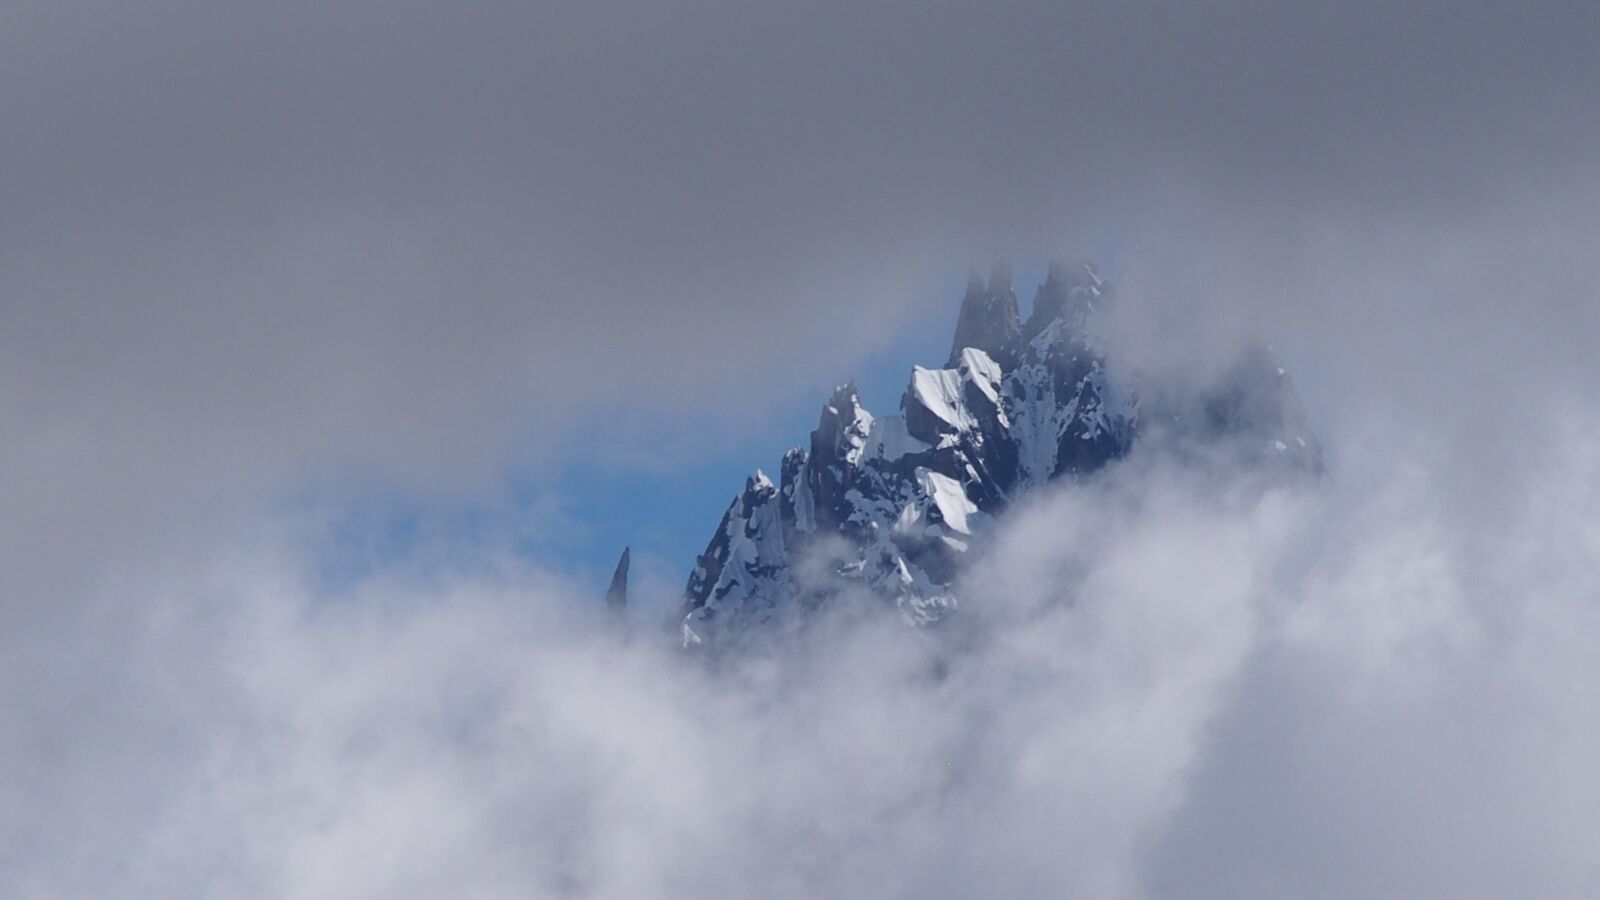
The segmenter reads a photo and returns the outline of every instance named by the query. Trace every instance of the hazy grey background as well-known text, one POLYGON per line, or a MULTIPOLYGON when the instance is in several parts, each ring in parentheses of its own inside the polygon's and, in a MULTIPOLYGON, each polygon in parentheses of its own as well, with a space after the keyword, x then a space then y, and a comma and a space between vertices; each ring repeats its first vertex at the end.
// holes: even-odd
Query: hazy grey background
MULTIPOLYGON (((1506 821, 1564 823, 1528 846, 1522 880, 1548 873, 1551 897, 1585 881, 1594 783, 1577 782, 1595 737, 1564 698, 1590 674, 1565 641, 1594 633, 1593 432, 1597 408, 1600 13, 1592 3, 1115 4, 580 4, 20 3, 0 9, 0 638, 0 859, 22 896, 80 896, 126 879, 153 896, 204 883, 216 894, 371 895, 373 873, 407 860, 398 888, 426 893, 495 851, 510 869, 482 893, 583 886, 625 897, 662 882, 631 850, 550 882, 538 855, 583 856, 569 846, 660 847, 695 809, 711 842, 762 812, 762 779, 730 776, 731 806, 697 805, 726 785, 690 783, 627 813, 536 792, 504 807, 444 734, 463 733, 451 676, 505 699, 534 683, 588 709, 593 660, 548 635, 488 648, 474 642, 572 592, 487 543, 438 573, 409 573, 326 623, 294 549, 319 527, 281 504, 308 485, 380 479, 439 496, 482 495, 500 471, 573 453, 674 458, 732 434, 774 394, 851 374, 942 278, 998 251, 1024 256, 1139 244, 1159 248, 1126 286, 1115 346, 1145 366, 1206 366, 1248 332, 1271 337, 1298 375, 1335 464, 1329 528, 1348 528, 1352 561, 1290 563, 1281 593, 1305 598, 1337 640, 1327 668, 1243 625, 1198 675, 1178 665, 1172 683, 1210 697, 1125 795, 1108 790, 1076 825, 1128 810, 1102 874, 1071 882, 1089 896, 1183 892, 1196 859, 1227 858, 1231 894, 1338 894, 1350 869, 1426 861, 1427 885, 1505 894, 1472 873, 1502 841, 1430 827, 1491 808, 1506 821), (1418 700, 1400 726, 1370 705, 1302 720, 1305 702, 1343 691, 1352 661, 1387 660, 1399 621, 1433 647, 1467 621, 1515 677, 1473 655, 1430 669, 1465 715, 1418 700), (329 854, 329 873, 279 848, 320 848, 344 810, 355 834, 394 827, 384 855, 329 854), (1373 816, 1350 786, 1411 784, 1430 778, 1426 822, 1373 816), (342 788, 383 771, 416 788, 418 817, 376 816, 342 788), (440 674, 439 720, 391 682, 394 671, 440 674), (293 777, 233 757, 267 729, 293 777), (554 808, 597 817, 590 839, 546 835, 554 808), (1298 831, 1335 797, 1363 827, 1298 831), (1421 620, 1412 580, 1461 586, 1421 620), (1407 472, 1427 475, 1408 503, 1379 502, 1407 472), (644 838, 606 845, 612 813, 644 838), (450 824, 507 841, 436 840, 450 824), (425 734, 426 767, 395 745, 425 734), (1411 764, 1429 746, 1460 768, 1411 764), (1488 755, 1450 756, 1489 731, 1488 755)), ((767 742, 787 724, 726 713, 652 702, 625 683, 645 719, 601 725, 591 741, 699 742, 711 726, 767 742)), ((1046 678, 1012 721, 1023 738, 1075 725, 1046 678)), ((504 777, 558 745, 489 743, 504 777)), ((940 807, 921 817, 943 859, 962 811, 940 807)), ((973 771, 1011 785, 1020 755, 998 751, 973 771)), ((1260 591, 1222 582, 1220 609, 1257 609, 1260 591)), ((1409 668, 1377 669, 1368 697, 1414 682, 1409 668)), ((1146 708, 1113 690, 1100 699, 1112 719, 1146 708)), ((1159 645, 1107 643, 1087 649, 1116 661, 1159 645)), ((537 704, 506 727, 560 729, 537 704)), ((903 867, 888 866, 874 892, 909 890, 903 867)), ((1270 550, 1245 541, 1245 568, 1278 565, 1270 550)), ((1033 822, 994 790, 995 821, 1033 822)), ((841 689, 826 721, 858 722, 841 689)), ((924 737, 966 721, 933 711, 924 737)), ((1157 583, 1140 591, 1158 613, 1171 591, 1157 583)), ((1067 769, 1082 747, 1069 741, 1050 757, 1067 769)), ((817 788, 799 761, 796 799, 817 788)), ((925 859, 898 843, 888 861, 925 859)), ((931 736, 915 759, 942 760, 931 736)))

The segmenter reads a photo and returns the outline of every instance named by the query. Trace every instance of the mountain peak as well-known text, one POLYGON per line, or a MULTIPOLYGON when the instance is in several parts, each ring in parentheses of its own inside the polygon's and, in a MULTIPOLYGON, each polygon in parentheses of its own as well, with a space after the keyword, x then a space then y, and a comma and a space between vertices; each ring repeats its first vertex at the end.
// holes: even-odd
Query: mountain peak
POLYGON ((625 547, 619 559, 605 597, 608 614, 618 619, 625 619, 627 612, 627 591, 630 562, 630 548, 625 547))
POLYGON ((1058 321, 1062 321, 1074 334, 1086 330, 1088 313, 1093 310, 1095 300, 1100 297, 1102 282, 1092 264, 1087 259, 1068 264, 1058 258, 1050 262, 1045 281, 1036 291, 1032 311, 1022 331, 1024 341, 1031 341, 1058 321))
POLYGON ((1070 289, 1076 287, 1098 288, 1102 282, 1092 261, 1082 258, 1070 263, 1059 257, 1055 257, 1049 262, 1045 285, 1060 285, 1070 289))
POLYGON ((980 349, 998 361, 1006 362, 1020 334, 1020 317, 1016 297, 1011 288, 1011 264, 1002 257, 997 257, 992 264, 988 284, 984 285, 978 278, 976 270, 972 271, 958 318, 952 348, 945 367, 953 368, 959 364, 962 350, 970 347, 980 349))
POLYGON ((1190 459, 1216 459, 1218 448, 1237 448, 1232 458, 1279 478, 1320 471, 1320 448, 1307 427, 1286 375, 1269 353, 1248 354, 1224 380, 1210 385, 1147 383, 1117 365, 1093 337, 1095 305, 1110 291, 1089 262, 1052 263, 1024 332, 1019 322, 1009 263, 999 259, 985 284, 974 273, 962 302, 949 362, 941 369, 914 367, 897 413, 876 417, 863 408, 854 381, 837 386, 822 410, 808 447, 784 455, 777 486, 759 472, 732 503, 686 585, 682 624, 684 643, 710 650, 767 626, 798 623, 807 612, 846 596, 878 596, 891 603, 915 626, 936 623, 957 607, 957 580, 984 541, 986 524, 1028 491, 1056 479, 1088 479, 1142 445, 1201 450, 1190 459))
POLYGON ((970 266, 969 270, 965 297, 978 297, 987 293, 987 287, 976 266, 970 266))
POLYGON ((1010 261, 1002 256, 997 256, 991 263, 990 273, 987 288, 990 295, 997 295, 1011 290, 1012 272, 1010 261))
POLYGON ((811 456, 822 459, 837 459, 852 463, 860 458, 874 419, 861 405, 857 386, 853 380, 837 387, 822 411, 817 427, 812 436, 811 456))

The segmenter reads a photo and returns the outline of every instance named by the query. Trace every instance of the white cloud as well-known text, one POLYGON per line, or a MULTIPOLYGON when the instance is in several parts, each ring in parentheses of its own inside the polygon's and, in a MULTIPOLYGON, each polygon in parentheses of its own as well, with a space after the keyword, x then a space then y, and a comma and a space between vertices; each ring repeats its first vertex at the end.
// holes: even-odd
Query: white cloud
POLYGON ((1500 522, 1452 522, 1444 486, 1403 458, 1305 490, 1266 490, 1139 459, 1086 486, 1056 490, 1003 521, 964 608, 965 625, 935 638, 871 616, 827 621, 792 647, 713 669, 682 657, 648 631, 616 643, 568 585, 502 562, 436 575, 380 577, 338 600, 316 596, 290 559, 258 551, 214 556, 209 567, 132 574, 106 595, 119 627, 94 633, 88 652, 44 669, 12 666, 7 697, 32 704, 6 728, 5 781, 21 786, 0 818, 14 895, 433 896, 1155 896, 1575 896, 1595 885, 1596 776, 1590 650, 1600 635, 1592 584, 1599 422, 1590 419, 1528 461, 1523 506, 1500 522))

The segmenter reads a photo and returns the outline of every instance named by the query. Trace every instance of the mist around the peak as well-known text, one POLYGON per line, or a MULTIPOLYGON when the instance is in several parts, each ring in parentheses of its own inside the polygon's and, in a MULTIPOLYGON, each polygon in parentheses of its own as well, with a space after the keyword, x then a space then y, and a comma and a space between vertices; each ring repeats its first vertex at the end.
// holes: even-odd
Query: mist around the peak
POLYGON ((1600 3, 94 4, 15 0, 0 6, 0 896, 33 897, 1575 897, 1600 895, 1600 3), (684 655, 662 620, 682 602, 681 562, 642 552, 643 540, 628 539, 605 549, 606 574, 539 552, 547 533, 582 534, 584 509, 390 528, 329 507, 372 486, 452 508, 501 508, 507 472, 559 488, 573 457, 602 472, 683 468, 880 363, 897 334, 954 325, 962 274, 999 253, 1041 271, 1054 255, 1095 257, 1113 290, 1105 352, 1153 385, 1203 385, 1264 340, 1293 379, 1326 470, 1314 484, 1276 486, 1211 454, 1138 453, 1093 478, 1024 498, 989 526, 957 618, 935 631, 905 629, 894 611, 846 603, 794 636, 716 666, 684 655), (633 631, 620 640, 601 610, 609 565, 632 540, 633 631), (329 545, 360 559, 339 579, 321 570, 329 545))

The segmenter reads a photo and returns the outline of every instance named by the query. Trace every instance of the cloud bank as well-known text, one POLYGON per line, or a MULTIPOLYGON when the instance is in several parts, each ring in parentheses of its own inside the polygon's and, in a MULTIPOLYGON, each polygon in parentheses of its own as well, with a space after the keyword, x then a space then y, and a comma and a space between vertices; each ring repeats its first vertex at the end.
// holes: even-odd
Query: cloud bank
POLYGON ((1591 565, 1600 549, 1600 419, 1576 419, 1515 475, 1520 502, 1496 519, 1457 518, 1438 472, 1416 455, 1386 454, 1319 485, 1285 490, 1138 456, 1093 482, 1045 493, 1002 521, 971 580, 960 626, 929 634, 859 609, 822 622, 795 643, 713 667, 675 652, 668 635, 645 627, 624 641, 602 627, 598 598, 571 601, 572 587, 490 555, 447 574, 393 574, 336 603, 315 595, 290 561, 260 551, 217 557, 204 580, 188 569, 130 618, 135 628, 106 628, 80 684, 32 684, 39 705, 6 729, 31 745, 6 757, 5 870, 15 896, 145 895, 272 896, 975 896, 1576 896, 1594 889, 1597 790, 1590 648, 1600 635, 1591 565))

